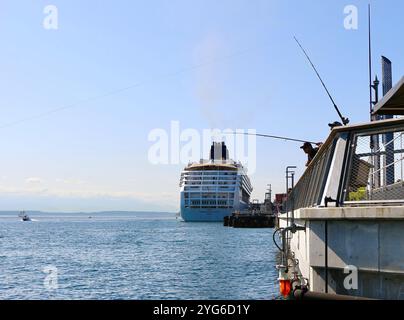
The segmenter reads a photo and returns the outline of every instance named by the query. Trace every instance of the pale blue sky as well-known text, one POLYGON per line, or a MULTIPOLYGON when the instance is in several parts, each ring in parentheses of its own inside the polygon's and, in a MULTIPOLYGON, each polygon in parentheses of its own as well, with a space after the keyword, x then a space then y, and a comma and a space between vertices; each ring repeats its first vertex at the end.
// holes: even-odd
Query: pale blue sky
MULTIPOLYGON (((179 210, 178 180, 183 165, 153 166, 146 157, 151 144, 146 138, 153 128, 169 128, 171 120, 179 120, 182 128, 252 128, 260 132, 312 140, 325 140, 328 133, 327 123, 337 119, 333 109, 315 76, 293 40, 293 34, 300 39, 315 62, 344 114, 348 115, 352 123, 366 121, 368 117, 367 18, 367 1, 302 1, 238 0, 68 1, 1 1, 0 6, 0 36, 2 43, 0 54, 0 143, 2 152, 0 178, 0 210, 20 209, 69 211, 102 210, 179 210), (59 30, 46 30, 42 27, 44 7, 49 4, 56 5, 59 11, 59 30), (344 7, 350 3, 359 7, 359 30, 347 31, 344 27, 344 7), (84 100, 138 83, 139 85, 120 93, 89 101, 84 100), (17 122, 72 103, 75 107, 21 122, 17 122)), ((385 55, 393 61, 395 82, 402 76, 404 49, 402 41, 404 3, 397 1, 372 1, 374 25, 374 68, 380 75, 380 55, 385 55)), ((284 170, 287 165, 297 165, 301 174, 306 159, 298 144, 272 140, 258 140, 257 172, 252 176, 255 198, 262 198, 267 184, 272 182, 275 192, 284 192, 284 170)))

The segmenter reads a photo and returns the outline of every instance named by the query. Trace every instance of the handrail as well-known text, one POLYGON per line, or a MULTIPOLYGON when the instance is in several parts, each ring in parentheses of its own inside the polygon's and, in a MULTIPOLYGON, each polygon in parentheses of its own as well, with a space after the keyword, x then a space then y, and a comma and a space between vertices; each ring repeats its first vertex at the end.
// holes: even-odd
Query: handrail
MULTIPOLYGON (((302 207, 320 205, 322 195, 316 193, 321 193, 321 188, 314 184, 320 184, 324 185, 327 178, 330 162, 334 151, 336 138, 344 134, 354 134, 355 136, 368 135, 378 135, 387 133, 395 130, 403 125, 404 131, 404 118, 376 121, 362 124, 337 127, 332 130, 330 134, 300 178, 292 191, 288 194, 288 206, 289 210, 293 208, 298 209, 302 207), (309 203, 311 201, 314 203, 309 203)), ((348 137, 348 147, 353 146, 353 137, 348 137)), ((349 168, 344 167, 351 163, 345 163, 342 174, 349 168)))
POLYGON ((320 149, 307 168, 308 169, 313 166, 316 160, 324 151, 324 147, 332 143, 335 137, 338 133, 347 132, 358 131, 362 131, 366 129, 376 129, 380 127, 386 128, 390 126, 394 126, 401 123, 404 125, 404 117, 402 118, 392 119, 376 121, 367 123, 337 127, 334 128, 320 149))

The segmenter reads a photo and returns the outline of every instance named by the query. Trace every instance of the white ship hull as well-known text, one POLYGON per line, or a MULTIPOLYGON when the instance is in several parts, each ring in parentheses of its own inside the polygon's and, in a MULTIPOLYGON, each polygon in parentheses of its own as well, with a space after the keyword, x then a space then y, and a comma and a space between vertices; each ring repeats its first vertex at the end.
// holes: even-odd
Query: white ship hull
MULTIPOLYGON (((230 216, 235 210, 234 208, 226 209, 215 208, 209 209, 201 209, 181 208, 180 215, 183 221, 188 222, 223 222, 225 216, 230 216)), ((241 209, 242 210, 246 209, 249 205, 243 205, 241 209)))

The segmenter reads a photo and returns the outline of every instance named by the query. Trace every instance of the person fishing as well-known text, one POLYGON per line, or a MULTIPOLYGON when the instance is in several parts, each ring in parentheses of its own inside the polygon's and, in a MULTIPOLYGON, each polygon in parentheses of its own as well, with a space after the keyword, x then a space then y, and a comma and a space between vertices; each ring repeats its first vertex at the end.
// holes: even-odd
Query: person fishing
POLYGON ((305 142, 301 147, 308 157, 308 159, 306 163, 306 167, 308 167, 316 155, 323 144, 324 143, 316 143, 317 148, 313 148, 312 143, 308 142, 305 142))

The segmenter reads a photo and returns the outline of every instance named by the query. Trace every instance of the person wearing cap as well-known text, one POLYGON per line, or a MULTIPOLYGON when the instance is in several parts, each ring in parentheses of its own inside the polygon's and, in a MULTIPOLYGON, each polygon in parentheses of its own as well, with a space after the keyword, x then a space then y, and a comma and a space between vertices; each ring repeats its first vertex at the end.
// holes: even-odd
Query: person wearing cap
POLYGON ((312 144, 308 142, 305 142, 301 148, 308 156, 308 159, 306 163, 306 167, 308 167, 313 159, 316 155, 319 150, 323 144, 324 143, 317 143, 316 146, 318 147, 314 148, 313 148, 312 144))

